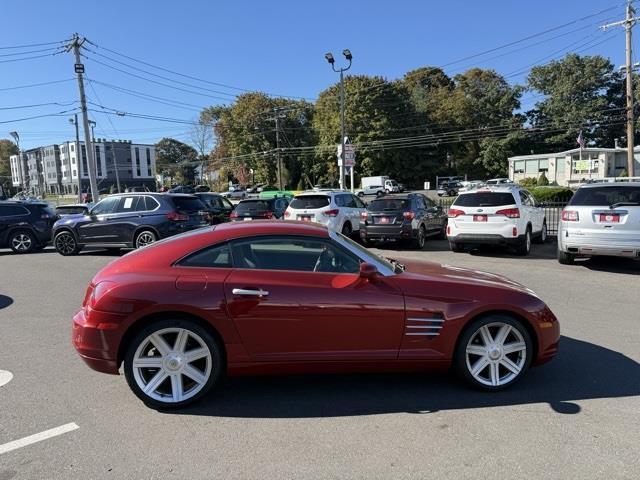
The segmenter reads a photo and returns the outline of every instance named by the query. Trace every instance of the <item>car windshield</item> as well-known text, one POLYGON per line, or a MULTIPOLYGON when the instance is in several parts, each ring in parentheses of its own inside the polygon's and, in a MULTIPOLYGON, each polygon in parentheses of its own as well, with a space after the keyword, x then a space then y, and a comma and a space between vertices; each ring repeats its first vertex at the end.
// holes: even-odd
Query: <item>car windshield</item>
POLYGON ((452 205, 467 207, 491 207, 516 204, 513 194, 509 192, 476 192, 474 193, 466 194, 458 196, 452 205))
POLYGON ((577 206, 600 206, 627 205, 631 206, 636 205, 640 205, 640 187, 632 185, 616 185, 606 186, 602 186, 582 188, 578 189, 570 201, 568 205, 577 206))
POLYGON ((194 211, 203 210, 205 207, 203 203, 198 198, 190 197, 174 196, 173 201, 175 206, 178 211, 194 211))
POLYGON ((293 209, 316 209, 324 207, 330 205, 330 198, 326 195, 305 195, 303 196, 294 197, 290 205, 293 209))
POLYGON ((241 213, 251 211, 266 211, 271 210, 270 202, 262 200, 250 200, 248 201, 244 201, 240 203, 236 206, 236 212, 241 213))
POLYGON ((390 211, 405 210, 409 207, 409 200, 407 199, 386 198, 384 199, 374 200, 369 204, 368 209, 369 211, 374 212, 390 211))
POLYGON ((340 239, 349 244, 357 253, 359 257, 364 259, 371 258, 375 259, 377 261, 396 273, 400 273, 405 270, 403 266, 395 261, 395 260, 382 257, 374 253, 370 250, 364 247, 350 238, 345 236, 340 233, 337 233, 340 239))

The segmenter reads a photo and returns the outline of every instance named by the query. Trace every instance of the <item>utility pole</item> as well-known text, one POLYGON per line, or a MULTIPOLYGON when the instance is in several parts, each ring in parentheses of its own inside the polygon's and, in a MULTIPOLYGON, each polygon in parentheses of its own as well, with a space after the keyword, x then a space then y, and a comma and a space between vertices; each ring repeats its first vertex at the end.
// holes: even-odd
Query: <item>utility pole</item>
MULTIPOLYGON (((83 121, 83 126, 85 142, 85 149, 87 157, 88 171, 92 201, 96 203, 99 199, 99 194, 96 179, 96 167, 94 153, 90 135, 88 114, 87 110, 83 76, 84 70, 84 66, 81 62, 80 53, 80 48, 86 39, 80 39, 77 33, 76 33, 67 47, 67 51, 73 50, 75 58, 75 63, 74 67, 77 77, 83 121)), ((81 148, 77 155, 79 162, 82 162, 81 148)), ((80 163, 79 166, 78 171, 79 177, 81 174, 80 163)))
POLYGON ((635 9, 633 8, 631 0, 627 0, 626 17, 624 20, 603 25, 601 28, 604 30, 616 26, 624 26, 626 33, 626 78, 627 128, 627 161, 628 165, 627 170, 629 178, 635 176, 634 171, 634 131, 633 94, 633 86, 632 82, 633 78, 632 51, 632 29, 635 24, 640 18, 635 16, 635 9))
MULTIPOLYGON (((74 124, 75 128, 75 144, 76 156, 78 159, 77 171, 78 175, 78 203, 82 202, 82 188, 80 166, 80 157, 81 153, 79 141, 79 132, 78 115, 74 113, 74 118, 69 120, 70 123, 74 124)), ((69 172, 72 179, 72 171, 69 172)), ((69 156, 70 158, 70 153, 68 152, 69 156)))
POLYGON ((282 112, 287 110, 291 107, 273 107, 274 117, 270 119, 275 121, 276 147, 277 176, 279 190, 283 190, 284 186, 282 180, 282 172, 283 168, 281 156, 280 139, 280 119, 285 117, 282 112))
POLYGON ((121 193, 120 183, 119 176, 117 160, 116 149, 116 143, 112 141, 112 157, 114 168, 116 179, 117 189, 117 193, 121 193))

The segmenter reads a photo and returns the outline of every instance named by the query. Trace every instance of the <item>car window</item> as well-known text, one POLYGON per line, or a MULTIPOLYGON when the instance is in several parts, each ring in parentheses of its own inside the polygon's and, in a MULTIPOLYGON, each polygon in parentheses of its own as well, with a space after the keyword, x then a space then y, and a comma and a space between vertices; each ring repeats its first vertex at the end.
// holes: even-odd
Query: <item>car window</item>
POLYGON ((234 268, 293 271, 321 272, 329 273, 359 273, 359 259, 328 240, 303 237, 274 236, 266 238, 233 241, 231 248, 234 268))
POLYGON ((434 208, 437 206, 435 202, 431 199, 427 197, 423 196, 421 196, 422 201, 424 201, 427 208, 434 208))
POLYGON ((231 258, 229 246, 227 243, 220 245, 213 245, 194 253, 179 261, 177 265, 189 267, 231 268, 231 258))
POLYGON ((353 199, 353 196, 350 194, 342 194, 344 195, 339 195, 339 197, 342 197, 343 206, 349 208, 356 208, 356 204, 353 199))
POLYGON ((217 197, 221 202, 223 206, 224 207, 232 209, 234 208, 234 206, 227 198, 221 197, 217 197))
POLYGON ((316 209, 325 207, 330 205, 330 200, 329 196, 325 195, 306 195, 294 197, 290 205, 291 208, 298 209, 316 209))
POLYGON ((531 206, 531 203, 529 198, 526 193, 527 192, 521 191, 520 190, 519 194, 521 201, 522 204, 526 206, 531 206))
POLYGON ((238 204, 235 209, 236 213, 250 212, 261 212, 268 211, 272 210, 271 202, 268 200, 249 200, 247 201, 243 201, 238 204))
POLYGON ((172 199, 175 206, 176 210, 186 212, 203 210, 205 207, 203 203, 199 199, 195 197, 185 196, 173 196, 172 199))
POLYGON ((368 206, 368 210, 372 212, 393 211, 404 210, 408 209, 410 205, 410 201, 407 199, 400 199, 390 197, 392 198, 377 199, 372 201, 368 206))
POLYGON ((354 196, 354 201, 357 209, 358 208, 366 208, 366 207, 365 203, 356 196, 354 196))
POLYGON ((91 213, 93 215, 99 215, 112 213, 118 204, 120 199, 119 197, 107 197, 99 202, 92 208, 91 213))
POLYGON ((285 199, 281 198, 275 200, 275 209, 279 211, 282 210, 286 209, 288 205, 288 203, 285 199))
POLYGON ((5 216, 7 217, 29 215, 29 211, 25 208, 19 205, 0 205, 0 216, 5 216))
POLYGON ((416 208, 421 209, 426 209, 427 207, 425 202, 424 197, 418 196, 416 198, 415 196, 416 202, 416 208))
POLYGON ((508 192, 476 192, 474 193, 464 194, 457 197, 452 205, 470 207, 487 207, 509 205, 515 205, 516 203, 515 199, 512 193, 508 192))
POLYGON ((141 211, 145 209, 144 200, 139 196, 125 196, 120 198, 118 204, 112 213, 121 213, 141 211), (140 209, 139 204, 142 204, 140 209))
POLYGON ((160 206, 156 199, 152 197, 148 196, 145 196, 144 199, 145 210, 148 211, 152 211, 159 207, 160 206))
POLYGON ((590 187, 578 189, 570 201, 568 205, 577 206, 609 206, 618 203, 640 204, 640 187, 629 185, 616 185, 614 186, 590 187))

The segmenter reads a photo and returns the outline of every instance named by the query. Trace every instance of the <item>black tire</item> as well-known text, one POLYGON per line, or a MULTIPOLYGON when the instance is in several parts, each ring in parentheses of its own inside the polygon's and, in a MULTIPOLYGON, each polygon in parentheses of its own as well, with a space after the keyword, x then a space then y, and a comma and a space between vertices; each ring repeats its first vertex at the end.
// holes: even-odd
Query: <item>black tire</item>
POLYGON ((449 241, 449 246, 451 251, 455 253, 460 253, 464 252, 464 250, 463 246, 459 244, 452 241, 449 241))
POLYGON ((524 237, 520 244, 516 247, 515 252, 518 255, 522 256, 526 256, 530 254, 532 241, 531 228, 527 227, 524 237))
POLYGON ((31 253, 35 250, 37 246, 37 242, 35 237, 31 231, 27 230, 14 230, 9 236, 9 245, 11 249, 14 253, 21 254, 31 253))
POLYGON ((412 241, 412 245, 414 249, 419 250, 423 250, 426 244, 427 237, 426 230, 424 226, 425 225, 421 225, 418 230, 417 237, 412 241))
POLYGON ((569 253, 564 252, 559 249, 557 251, 557 259, 560 264, 566 265, 570 265, 574 264, 575 256, 569 253))
POLYGON ((360 192, 356 195, 361 198, 364 197, 364 192, 360 192))
POLYGON ((389 194, 390 192, 390 190, 389 189, 385 189, 385 194, 389 194))
POLYGON ((447 195, 450 196, 455 196, 456 194, 456 192, 452 190, 450 191, 449 191, 447 195))
POLYGON ((160 320, 145 327, 135 336, 129 344, 123 362, 125 378, 132 392, 148 406, 155 409, 163 410, 181 408, 197 401, 208 393, 220 380, 224 371, 224 363, 222 347, 209 331, 193 321, 182 319, 174 320, 160 320), (136 351, 147 338, 152 334, 168 328, 180 328, 194 333, 202 339, 211 356, 211 370, 203 386, 196 394, 185 400, 176 402, 158 400, 151 397, 144 392, 137 382, 133 369, 133 362, 136 351))
POLYGON ((136 234, 133 244, 136 249, 142 248, 156 242, 158 238, 157 234, 153 231, 148 229, 143 229, 136 234))
POLYGON ((447 239, 447 226, 448 222, 446 221, 445 220, 441 229, 438 233, 436 237, 438 239, 443 240, 447 239))
POLYGON ((491 314, 472 322, 464 329, 458 341, 454 359, 455 370, 466 383, 475 388, 487 391, 498 391, 509 387, 518 381, 530 367, 534 353, 532 340, 525 326, 518 320, 510 316, 502 314, 491 314), (489 362, 486 367, 482 368, 477 373, 477 377, 483 377, 482 373, 486 372, 490 378, 491 363, 497 364, 498 380, 504 378, 504 383, 495 385, 484 383, 473 375, 471 370, 482 357, 471 352, 467 362, 467 347, 470 343, 475 346, 476 339, 482 348, 482 337, 479 330, 487 325, 493 340, 497 340, 497 332, 502 325, 508 325, 511 329, 506 341, 506 345, 520 343, 521 338, 524 342, 525 348, 524 353, 516 352, 506 354, 499 348, 494 351, 498 359, 491 359, 491 353, 485 357, 489 362), (501 363, 505 357, 515 364, 520 366, 520 372, 508 374, 505 366, 501 363), (500 377, 500 372, 505 373, 504 377, 500 377), (515 375, 510 379, 508 375, 515 375), (485 371, 488 367, 489 372, 485 371))
POLYGON ((54 247, 58 253, 64 256, 72 256, 77 254, 81 250, 74 235, 70 231, 64 230, 56 234, 53 243, 54 247))
POLYGON ((361 242, 363 246, 367 247, 367 248, 372 246, 373 244, 373 242, 367 238, 365 237, 361 237, 361 242))
POLYGON ((350 238, 353 232, 350 222, 345 222, 345 223, 342 228, 341 232, 345 237, 350 238))
POLYGON ((384 195, 384 192, 380 190, 376 192, 376 197, 380 197, 384 195))
POLYGON ((543 244, 546 242, 547 238, 547 230, 546 219, 543 223, 542 228, 539 235, 538 235, 533 239, 534 243, 539 244, 543 244))

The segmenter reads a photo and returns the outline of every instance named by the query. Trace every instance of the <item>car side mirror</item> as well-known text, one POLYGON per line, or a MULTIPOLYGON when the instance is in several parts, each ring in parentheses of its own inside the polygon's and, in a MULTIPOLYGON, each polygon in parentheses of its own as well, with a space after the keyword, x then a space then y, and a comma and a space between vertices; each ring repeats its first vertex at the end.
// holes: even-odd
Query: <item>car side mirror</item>
POLYGON ((375 279, 378 275, 378 271, 376 267, 369 263, 364 262, 360 264, 360 270, 359 270, 361 278, 366 279, 370 281, 375 279))

